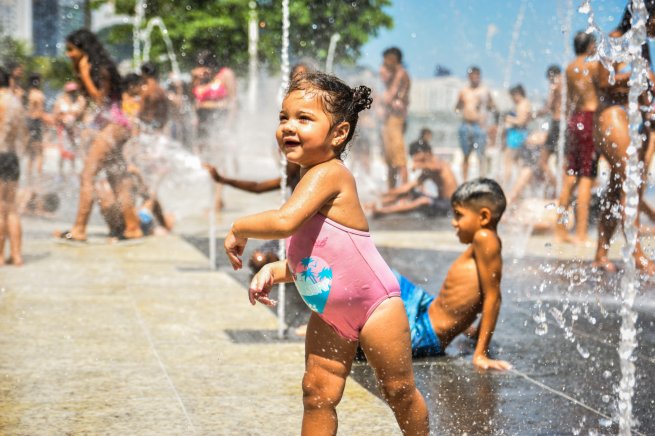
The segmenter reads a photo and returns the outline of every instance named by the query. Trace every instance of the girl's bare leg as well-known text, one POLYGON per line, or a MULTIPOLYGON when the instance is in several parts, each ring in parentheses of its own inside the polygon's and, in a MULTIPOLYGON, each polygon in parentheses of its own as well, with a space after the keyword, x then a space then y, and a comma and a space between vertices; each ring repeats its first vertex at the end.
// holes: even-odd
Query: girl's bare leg
POLYGON ((578 186, 578 193, 576 213, 576 238, 578 242, 586 242, 588 238, 589 209, 591 200, 591 192, 593 181, 590 177, 581 177, 578 186))
POLYGON ((375 372, 382 395, 393 411, 403 434, 408 435, 429 435, 429 421, 427 407, 423 397, 416 387, 414 377, 412 362, 411 342, 408 318, 401 299, 396 297, 385 301, 378 306, 368 320, 361 332, 360 342, 369 363, 375 372))
POLYGON ((333 435, 337 433, 338 422, 336 408, 342 397, 345 385, 357 347, 357 342, 344 339, 340 336, 316 314, 312 312, 307 328, 305 355, 305 372, 302 383, 304 411, 302 425, 302 435, 308 436, 323 435, 333 435))

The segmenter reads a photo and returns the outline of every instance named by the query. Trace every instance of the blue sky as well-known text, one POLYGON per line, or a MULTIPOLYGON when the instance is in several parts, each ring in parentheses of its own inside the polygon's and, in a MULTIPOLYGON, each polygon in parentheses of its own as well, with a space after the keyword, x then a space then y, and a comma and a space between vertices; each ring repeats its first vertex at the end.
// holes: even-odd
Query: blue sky
MULTIPOLYGON (((466 67, 474 64, 480 66, 483 72, 483 79, 495 86, 501 86, 505 77, 508 54, 513 30, 522 0, 394 0, 393 5, 386 10, 394 19, 394 28, 380 33, 363 47, 360 63, 377 69, 381 61, 381 52, 387 47, 394 45, 403 49, 405 63, 412 77, 431 77, 438 63, 450 69, 453 75, 465 77, 466 67), (488 31, 490 24, 498 29, 491 39, 491 48, 487 51, 488 31)), ((525 13, 516 48, 515 62, 511 70, 511 84, 522 83, 532 96, 543 95, 546 90, 545 70, 552 63, 563 65, 567 62, 563 29, 569 0, 526 0, 525 13)), ((627 0, 592 0, 591 4, 597 21, 603 30, 608 31, 616 26, 622 15, 627 0)), ((576 12, 581 0, 573 0, 572 34, 587 27, 587 16, 576 12)), ((568 56, 572 56, 572 35, 567 44, 571 47, 568 56)))

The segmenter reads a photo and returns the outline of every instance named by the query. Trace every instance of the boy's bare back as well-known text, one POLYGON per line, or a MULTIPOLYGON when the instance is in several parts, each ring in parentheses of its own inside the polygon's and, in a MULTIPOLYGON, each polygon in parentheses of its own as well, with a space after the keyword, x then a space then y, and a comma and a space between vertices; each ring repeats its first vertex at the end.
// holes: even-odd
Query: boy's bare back
POLYGON ((502 267, 501 246, 500 240, 495 232, 489 229, 477 231, 473 243, 455 261, 450 267, 439 294, 427 310, 434 329, 444 348, 458 335, 466 330, 475 320, 482 311, 485 288, 489 287, 490 283, 484 283, 480 273, 480 267, 486 269, 492 267, 499 286, 502 267), (494 260, 491 265, 478 265, 481 261, 476 254, 481 248, 485 253, 485 257, 490 257, 494 260))

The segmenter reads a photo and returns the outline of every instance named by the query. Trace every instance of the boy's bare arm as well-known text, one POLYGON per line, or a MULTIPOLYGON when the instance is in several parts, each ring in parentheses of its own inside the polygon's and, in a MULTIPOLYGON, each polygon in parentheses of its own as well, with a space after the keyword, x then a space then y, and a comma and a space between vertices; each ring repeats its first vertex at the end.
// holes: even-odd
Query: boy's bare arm
POLYGON ((501 303, 500 285, 502 273, 502 262, 500 242, 495 233, 486 229, 482 229, 475 234, 473 242, 474 255, 479 277, 483 303, 481 317, 478 330, 478 339, 473 357, 473 362, 475 366, 485 369, 491 368, 496 369, 510 369, 509 363, 503 361, 490 359, 488 355, 488 349, 497 321, 501 303))

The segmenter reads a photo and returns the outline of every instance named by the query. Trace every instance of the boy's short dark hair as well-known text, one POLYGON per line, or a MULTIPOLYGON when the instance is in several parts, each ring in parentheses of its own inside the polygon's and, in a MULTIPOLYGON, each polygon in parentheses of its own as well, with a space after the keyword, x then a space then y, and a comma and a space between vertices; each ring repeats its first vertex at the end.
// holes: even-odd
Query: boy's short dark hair
POLYGON ((580 31, 575 35, 573 43, 574 47, 574 51, 577 56, 582 55, 586 53, 591 43, 595 42, 594 36, 583 31, 580 31))
POLYGON ((420 137, 423 138, 427 133, 431 134, 433 133, 431 129, 427 128, 422 128, 420 131, 420 137))
POLYGON ((488 208, 491 212, 491 220, 493 225, 496 225, 500 220, 506 208, 506 197, 501 187, 495 180, 486 178, 477 178, 462 184, 458 187, 451 197, 451 205, 455 206, 457 205, 478 210, 483 207, 488 208))
POLYGON ((158 70, 156 66, 151 62, 146 62, 141 65, 140 69, 141 73, 144 77, 150 77, 157 78, 158 74, 158 70))
POLYGON ((557 65, 553 64, 548 67, 546 73, 546 77, 549 78, 554 77, 561 74, 561 69, 559 65, 557 65))
POLYGON ((478 66, 474 65, 467 68, 467 74, 471 74, 476 73, 480 74, 481 73, 481 69, 478 66))
POLYGON ((31 73, 28 78, 28 83, 30 88, 39 88, 41 84, 41 75, 38 73, 31 73))
POLYGON ((527 96, 526 95, 525 90, 521 84, 518 84, 511 88, 510 89, 509 91, 510 95, 517 94, 521 95, 523 97, 527 96))
POLYGON ((388 55, 395 55, 399 63, 402 63, 402 52, 399 48, 395 47, 392 47, 385 49, 383 53, 383 57, 385 57, 388 55))

